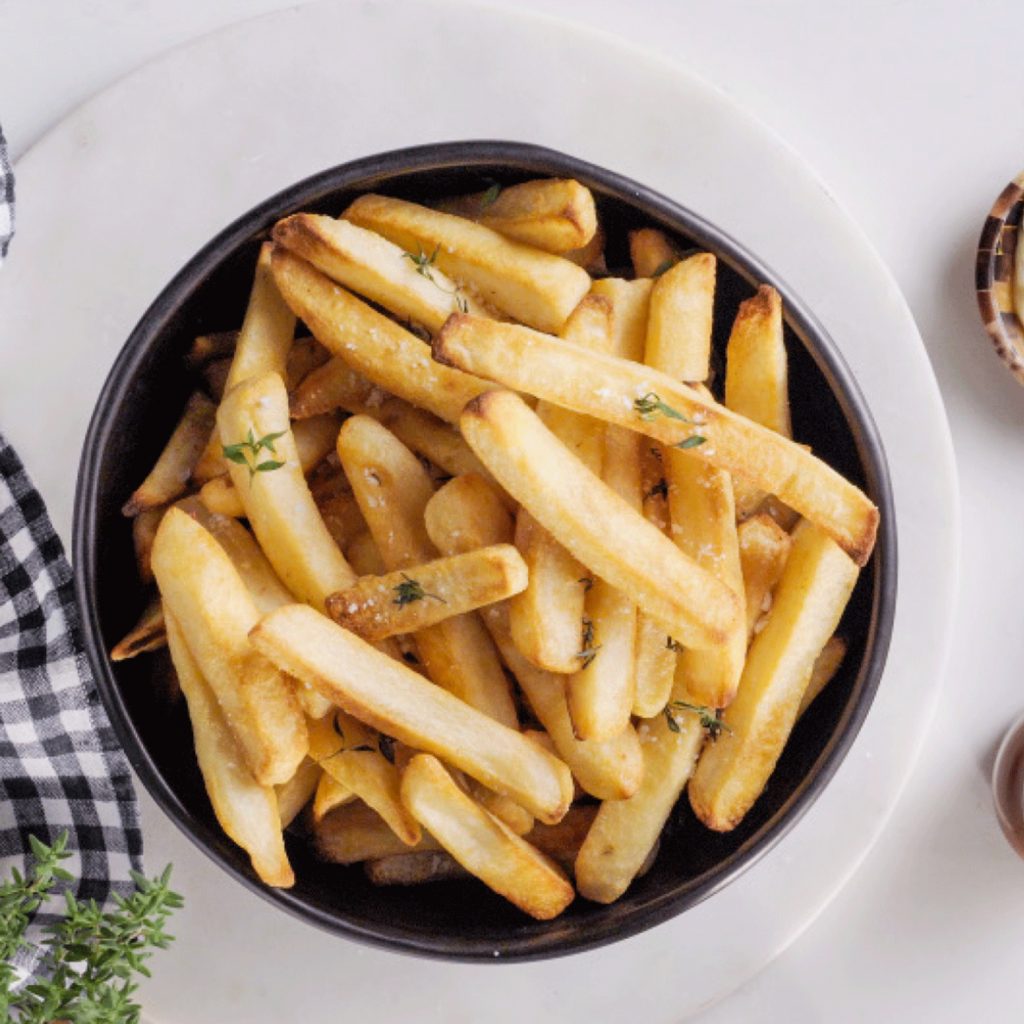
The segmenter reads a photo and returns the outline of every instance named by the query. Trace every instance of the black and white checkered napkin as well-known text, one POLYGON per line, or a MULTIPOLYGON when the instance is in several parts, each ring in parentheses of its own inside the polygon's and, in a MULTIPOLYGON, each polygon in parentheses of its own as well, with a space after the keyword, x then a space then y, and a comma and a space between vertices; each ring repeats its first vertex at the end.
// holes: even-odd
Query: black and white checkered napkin
MULTIPOLYGON (((141 868, 141 837, 134 791, 128 765, 100 701, 81 646, 78 610, 74 602, 71 569, 38 493, 34 490, 17 455, 0 434, 0 878, 8 877, 13 866, 23 871, 31 834, 50 844, 66 830, 71 858, 62 865, 73 875, 76 896, 104 901, 112 892, 128 893, 132 887, 129 871, 141 868)), ((13 231, 13 179, 0 133, 0 257, 5 253, 13 231)))

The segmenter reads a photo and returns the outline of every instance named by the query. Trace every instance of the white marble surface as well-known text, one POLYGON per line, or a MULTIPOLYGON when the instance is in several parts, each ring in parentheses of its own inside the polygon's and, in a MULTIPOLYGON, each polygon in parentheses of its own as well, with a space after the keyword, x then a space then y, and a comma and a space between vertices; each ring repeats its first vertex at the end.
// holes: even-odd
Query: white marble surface
MULTIPOLYGON (((1022 702, 1013 660, 1023 641, 1016 630, 1015 547, 1024 396, 988 350, 974 311, 971 277, 974 241, 992 197, 1024 163, 1024 132, 1015 130, 1009 98, 1024 95, 1024 62, 1014 62, 1006 38, 1014 27, 1015 3, 903 2, 820 5, 804 0, 779 3, 638 4, 567 0, 557 6, 560 14, 612 31, 692 67, 727 90, 779 132, 817 168, 839 200, 855 215, 897 276, 924 333, 949 408, 961 475, 964 518, 962 602, 945 696, 915 774, 894 819, 859 874, 817 923, 787 953, 739 992, 704 1016, 709 1020, 858 1021, 870 1015, 956 1021, 972 1014, 992 1020, 1015 1020, 1016 966, 1024 940, 1024 868, 1004 844, 990 812, 986 773, 997 736, 1022 702)), ((169 46, 237 18, 284 5, 272 1, 165 4, 139 0, 50 0, 45 4, 5 1, 0 6, 6 55, 0 69, 0 117, 16 154, 88 94, 169 46)))

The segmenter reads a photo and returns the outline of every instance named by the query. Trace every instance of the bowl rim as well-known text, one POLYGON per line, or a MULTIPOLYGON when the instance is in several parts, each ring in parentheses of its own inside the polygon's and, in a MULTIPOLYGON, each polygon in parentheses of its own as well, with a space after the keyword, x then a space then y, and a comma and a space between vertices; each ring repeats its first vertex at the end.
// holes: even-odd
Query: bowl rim
POLYGON ((857 382, 830 335, 790 287, 746 247, 689 208, 636 181, 578 158, 530 143, 496 140, 468 140, 414 146, 380 153, 331 167, 289 185, 233 220, 185 263, 144 312, 117 355, 97 399, 83 446, 75 495, 72 540, 75 594, 80 611, 83 645, 101 697, 129 761, 153 799, 190 841, 236 880, 272 904, 319 928, 385 949, 452 961, 500 963, 542 959, 582 952, 635 935, 680 914, 725 887, 764 856, 796 825, 831 780, 863 725, 881 679, 892 634, 897 586, 897 550, 893 493, 884 446, 857 382), (658 224, 687 235, 712 252, 751 285, 770 281, 783 298, 786 322, 823 374, 852 433, 868 492, 880 509, 880 527, 873 556, 874 580, 865 651, 851 695, 830 737, 805 776, 772 818, 725 859, 688 883, 622 915, 590 921, 571 936, 509 936, 497 950, 494 942, 448 934, 422 935, 382 921, 371 928, 302 901, 289 890, 270 889, 231 859, 231 845, 179 800, 144 745, 122 697, 100 631, 97 596, 98 573, 93 554, 99 524, 96 504, 101 456, 110 438, 114 416, 144 356, 191 291, 240 245, 258 235, 274 220, 344 189, 370 190, 377 184, 410 172, 495 166, 518 173, 574 177, 626 203, 658 224))
POLYGON ((998 355, 1020 384, 1024 384, 1024 311, 1006 307, 1005 292, 1000 291, 1008 284, 1008 274, 1013 274, 1003 250, 1003 235, 1009 221, 1017 220, 1018 244, 1024 229, 1024 171, 1021 171, 1000 193, 984 222, 977 247, 975 274, 975 286, 979 311, 985 329, 998 355))

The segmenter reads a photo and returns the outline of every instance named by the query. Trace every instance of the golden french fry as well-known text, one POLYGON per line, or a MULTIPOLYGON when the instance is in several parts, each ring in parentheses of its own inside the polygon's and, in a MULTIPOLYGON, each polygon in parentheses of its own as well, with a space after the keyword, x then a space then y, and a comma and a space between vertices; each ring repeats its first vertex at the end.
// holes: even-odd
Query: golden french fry
POLYGON ((364 869, 367 879, 375 886, 388 886, 392 885, 407 886, 468 877, 468 872, 446 852, 438 850, 430 851, 417 851, 394 855, 365 862, 364 869))
POLYGON ((318 823, 332 811, 338 807, 351 802, 357 798, 355 793, 345 785, 337 781, 335 777, 326 772, 317 764, 320 774, 316 787, 312 810, 312 816, 314 824, 318 823))
POLYGON ((645 362, 676 379, 686 381, 703 381, 709 376, 716 274, 716 259, 711 253, 698 253, 676 264, 659 276, 652 290, 646 336, 645 362))
POLYGON ((422 838, 418 823, 408 814, 399 796, 400 776, 391 756, 384 756, 391 748, 359 721, 336 710, 309 725, 310 755, 328 775, 376 811, 401 840, 408 846, 416 845, 422 838))
POLYGON ((723 714, 727 730, 705 749, 689 786, 690 801, 697 816, 709 827, 721 832, 735 828, 760 795, 776 764, 792 728, 815 661, 836 628, 857 579, 858 566, 827 534, 807 521, 798 526, 784 572, 776 588, 767 624, 752 642, 736 698, 723 714))
POLYGON ((271 264, 272 245, 265 241, 260 248, 253 284, 244 320, 239 333, 232 363, 225 387, 227 392, 249 378, 276 372, 283 380, 286 376, 288 355, 292 345, 296 318, 279 291, 275 282, 271 264))
MULTIPOLYGON (((552 672, 571 673, 580 667, 580 640, 585 601, 584 588, 589 580, 587 570, 524 509, 519 509, 515 541, 529 568, 529 582, 526 590, 509 603, 509 618, 515 645, 536 667, 552 672)), ((538 403, 537 414, 552 433, 594 472, 599 474, 604 451, 605 426, 598 421, 546 403, 538 403)), ((563 336, 578 344, 603 350, 612 345, 613 309, 608 298, 588 294, 573 312, 563 329, 563 336)))
MULTIPOLYGON (((424 528, 424 510, 433 492, 433 485, 420 462, 398 439, 379 423, 365 416, 355 416, 346 421, 338 436, 337 451, 361 509, 388 571, 401 571, 436 558, 437 553, 424 528)), ((471 613, 444 620, 417 632, 416 647, 431 679, 469 704, 515 729, 517 717, 509 685, 491 642, 478 618, 471 613)))
POLYGON ((1018 229, 1018 241, 1015 252, 1014 272, 1012 285, 1013 291, 1013 307, 1020 321, 1024 325, 1024 245, 1019 241, 1020 233, 1018 229))
POLYGON ((310 372, 294 391, 291 400, 291 416, 300 421, 307 418, 340 409, 352 412, 366 412, 371 404, 379 406, 387 394, 337 356, 332 356, 326 363, 310 372))
POLYGON ((328 362, 332 357, 329 351, 311 336, 306 336, 294 340, 288 353, 284 378, 290 395, 305 380, 308 375, 328 362))
POLYGON ((198 369, 211 360, 232 356, 237 343, 238 331, 229 331, 213 332, 195 337, 185 358, 186 365, 191 369, 198 369))
POLYGON ((773 287, 761 285, 755 296, 741 303, 732 327, 726 350, 725 404, 729 409, 786 437, 792 436, 788 388, 788 363, 784 340, 781 297, 773 287))
MULTIPOLYGON (((612 311, 611 334, 607 344, 594 344, 589 346, 593 351, 613 354, 624 359, 639 361, 644 358, 644 350, 652 291, 652 282, 646 279, 628 280, 617 278, 604 278, 593 283, 591 295, 603 298, 610 303, 612 311)), ((575 341, 563 333, 566 340, 575 341)))
POLYGON ((333 280, 401 317, 420 324, 435 333, 452 312, 471 309, 482 314, 485 310, 473 299, 465 294, 437 267, 416 264, 402 249, 381 235, 348 221, 319 215, 300 213, 278 222, 273 229, 273 240, 305 260, 333 280))
POLYGON ((213 360, 203 365, 200 372, 208 394, 216 402, 220 401, 226 389, 231 367, 233 360, 229 357, 213 360))
POLYGON ((225 833, 249 854, 254 871, 268 885, 287 888, 294 884, 294 877, 284 846, 277 794, 271 786, 259 784, 245 766, 243 757, 222 709, 187 644, 181 627, 170 613, 167 617, 168 639, 172 660, 187 703, 191 722, 196 756, 215 815, 225 833))
POLYGON ((214 477, 202 485, 198 495, 201 502, 209 512, 223 516, 237 519, 244 518, 246 513, 242 498, 229 477, 225 475, 214 477))
POLYGON ((514 540, 528 570, 528 586, 509 602, 509 620, 513 638, 518 649, 536 666, 552 672, 569 673, 579 668, 581 651, 580 626, 584 613, 584 589, 587 578, 586 568, 524 509, 519 509, 514 540))
POLYGON ((374 640, 402 633, 414 632, 449 618, 507 598, 525 588, 528 568, 512 545, 496 545, 453 557, 437 559, 419 566, 387 574, 361 577, 352 586, 328 597, 327 613, 341 625, 367 640, 374 640))
POLYGON ((632 711, 638 717, 649 718, 659 714, 669 699, 677 666, 677 645, 657 620, 642 612, 638 612, 636 630, 635 692, 632 711))
POLYGON ((230 462, 230 475, 255 535, 280 579, 296 597, 322 609, 328 595, 353 583, 356 577, 329 533, 313 501, 299 462, 289 420, 287 394, 280 375, 270 373, 245 380, 228 394, 218 410, 218 424, 222 440, 242 460, 230 462), (274 467, 261 471, 260 465, 274 467))
POLYGON ((485 191, 441 201, 437 206, 441 211, 469 219, 493 229, 506 237, 554 254, 565 254, 586 246, 593 238, 597 229, 597 215, 593 197, 589 189, 573 179, 538 179, 503 187, 495 185, 485 191))
POLYGON ((735 594, 680 552, 675 545, 590 471, 555 438, 522 400, 510 392, 494 391, 471 403, 462 417, 462 434, 496 478, 573 554, 595 574, 626 593, 684 643, 707 646, 721 641, 740 613, 735 594))
POLYGON ((163 648, 166 644, 166 632, 162 604, 159 595, 155 595, 148 603, 136 624, 130 631, 110 652, 111 660, 116 662, 126 660, 142 654, 163 648))
MULTIPOLYGON (((360 800, 355 800, 334 810, 313 825, 313 846, 319 858, 333 863, 348 864, 410 853, 410 847, 402 841, 377 813, 360 800)), ((432 836, 423 833, 422 838, 415 848, 416 852, 438 850, 439 846, 432 836)))
POLYGON ((145 584, 151 583, 153 578, 150 560, 152 545, 159 524, 166 510, 166 506, 158 506, 144 510, 134 517, 132 524, 132 534, 136 560, 140 581, 145 584))
POLYGON ((762 513, 744 521, 738 527, 739 554, 746 600, 747 635, 748 643, 753 637, 757 621, 771 609, 771 593, 781 577, 792 543, 790 535, 769 516, 762 513))
POLYGON ((357 198, 343 214, 344 219, 377 232, 404 249, 428 271, 435 266, 461 285, 467 286, 484 301, 530 325, 543 330, 557 331, 590 287, 591 281, 586 271, 567 260, 504 237, 486 226, 402 200, 370 194, 357 198))
POLYGON ((167 504, 183 494, 194 467, 205 447, 214 425, 215 407, 208 398, 196 391, 189 399, 184 412, 171 436, 152 469, 122 508, 124 516, 134 516, 147 509, 167 504))
POLYGON ((600 223, 598 223, 596 231, 590 241, 583 247, 562 253, 561 255, 584 269, 593 276, 597 277, 607 274, 608 270, 605 255, 606 235, 600 223))
MULTIPOLYGON (((582 739, 607 740, 622 732, 629 724, 636 688, 636 646, 637 608, 630 594, 600 578, 593 581, 586 593, 582 640, 580 649, 581 665, 568 683, 569 707, 576 733, 582 739)), ((605 431, 605 448, 601 474, 603 482, 640 516, 642 505, 638 434, 608 425, 605 431)))
POLYGON ((201 485, 219 476, 227 475, 227 463, 223 456, 223 451, 218 432, 215 424, 192 471, 191 480, 193 484, 201 485))
POLYGON ((847 642, 842 638, 834 635, 826 644, 815 661, 808 685, 802 697, 797 715, 798 719, 836 674, 844 661, 847 651, 847 642))
MULTIPOLYGON (((538 670, 519 652, 512 640, 507 604, 495 604, 482 609, 481 616, 508 667, 519 683, 537 717, 545 727, 558 753, 586 791, 600 798, 618 799, 630 795, 639 784, 642 766, 639 744, 635 731, 630 727, 609 741, 584 741, 577 738, 569 715, 564 677, 538 670)), ((455 554, 491 544, 506 542, 512 531, 511 519, 493 489, 479 477, 456 477, 439 490, 427 505, 425 519, 430 538, 444 554, 455 554)))
POLYGON ((411 812, 439 843, 467 870, 530 915, 540 920, 553 918, 563 911, 575 896, 572 885, 554 863, 461 791, 438 759, 428 754, 419 754, 410 761, 402 780, 402 799, 411 812))
POLYGON ((552 402, 639 431, 667 445, 689 444, 688 455, 750 480, 825 529, 860 564, 865 564, 873 548, 879 519, 877 508, 859 488, 795 443, 740 416, 658 371, 610 355, 582 351, 579 347, 519 325, 501 323, 457 314, 450 318, 434 342, 435 358, 552 402))
POLYGON ((161 592, 165 616, 170 612, 181 628, 188 647, 213 690, 249 767, 257 781, 268 786, 289 780, 309 748, 305 723, 292 689, 280 672, 248 644, 248 634, 259 619, 259 612, 244 583, 227 554, 211 534, 180 509, 171 508, 159 528, 152 555, 154 573, 161 592))
POLYGON ((660 447, 646 439, 641 442, 641 472, 643 492, 643 509, 645 517, 654 525, 664 531, 669 531, 669 519, 667 498, 668 488, 660 447))
POLYGON ((661 230, 650 228, 644 228, 629 232, 629 246, 631 260, 636 278, 656 278, 662 275, 678 261, 678 251, 661 230))
POLYGON ((677 660, 676 680, 691 701, 716 709, 727 706, 735 694, 743 667, 747 646, 745 601, 731 479, 726 471, 688 457, 687 453, 670 448, 662 448, 668 483, 669 506, 673 537, 680 550, 704 568, 737 597, 741 613, 728 630, 722 644, 701 651, 685 645, 677 660))
POLYGON ((332 281, 309 264, 288 251, 278 248, 274 250, 273 265, 278 286, 292 308, 302 319, 321 343, 350 367, 392 393, 428 410, 448 422, 455 422, 465 403, 487 387, 484 383, 471 376, 432 362, 427 344, 332 281))
POLYGON ((492 789, 509 795, 545 822, 559 821, 572 797, 572 780, 568 768, 559 760, 540 750, 522 735, 482 713, 372 647, 308 607, 295 605, 272 612, 252 631, 251 641, 258 649, 287 672, 309 683, 354 717, 416 749, 433 752, 492 789))
POLYGON ((531 813, 506 794, 497 793, 471 780, 466 791, 487 811, 506 825, 517 835, 525 835, 534 827, 535 821, 531 813))
POLYGON ((351 565, 360 576, 371 575, 382 575, 387 571, 376 544, 371 534, 367 531, 357 535, 346 549, 346 555, 351 565))
POLYGON ((690 776, 704 740, 704 733, 697 714, 686 711, 674 717, 666 714, 639 724, 644 763, 643 780, 638 790, 628 799, 603 801, 575 862, 576 883, 580 894, 595 902, 610 903, 622 895, 644 866, 670 814, 690 776))
POLYGON ((281 828, 287 828, 314 796, 323 773, 319 766, 307 756, 301 763, 290 780, 275 787, 281 828))

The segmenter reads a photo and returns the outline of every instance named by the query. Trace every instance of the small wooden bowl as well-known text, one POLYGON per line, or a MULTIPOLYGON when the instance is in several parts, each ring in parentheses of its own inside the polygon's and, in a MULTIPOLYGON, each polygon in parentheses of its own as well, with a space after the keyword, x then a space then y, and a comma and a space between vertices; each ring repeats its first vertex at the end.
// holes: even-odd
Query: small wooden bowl
POLYGON ((1020 240, 1024 213, 1024 172, 1020 173, 1001 193, 986 220, 979 242, 976 267, 976 284, 980 313, 986 329, 999 355, 1020 383, 1024 385, 1024 310, 1014 309, 1013 283, 1016 252, 1020 240))

